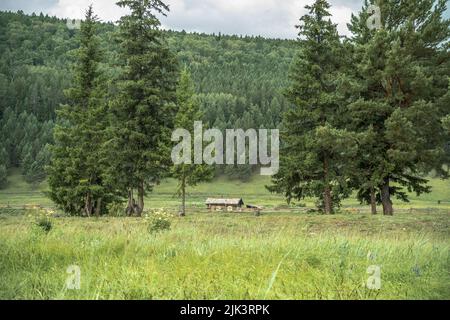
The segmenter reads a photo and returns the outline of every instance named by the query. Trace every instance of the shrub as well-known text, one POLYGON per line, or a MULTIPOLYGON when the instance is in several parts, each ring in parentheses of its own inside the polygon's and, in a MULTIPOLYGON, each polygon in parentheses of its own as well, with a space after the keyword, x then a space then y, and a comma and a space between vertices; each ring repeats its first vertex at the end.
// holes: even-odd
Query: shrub
POLYGON ((156 210, 145 214, 145 219, 148 223, 148 231, 152 234, 170 230, 171 224, 172 214, 162 209, 158 210, 156 210))
POLYGON ((117 202, 115 203, 109 204, 107 208, 108 212, 108 215, 112 217, 122 217, 126 216, 126 209, 123 203, 117 202))
POLYGON ((49 233, 51 230, 53 226, 52 221, 50 219, 46 218, 41 218, 43 219, 39 219, 36 223, 38 227, 39 226, 45 233, 49 233))
POLYGON ((38 227, 38 229, 42 231, 46 234, 47 234, 51 231, 53 227, 53 224, 52 217, 55 211, 38 208, 33 209, 28 211, 28 216, 32 221, 33 225, 38 227))

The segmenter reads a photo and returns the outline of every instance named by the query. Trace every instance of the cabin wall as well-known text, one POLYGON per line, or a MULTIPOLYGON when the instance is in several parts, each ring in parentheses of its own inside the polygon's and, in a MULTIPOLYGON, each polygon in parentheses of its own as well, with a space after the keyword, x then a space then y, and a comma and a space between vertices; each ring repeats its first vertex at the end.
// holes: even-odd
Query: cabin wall
POLYGON ((228 207, 232 207, 232 211, 234 212, 238 212, 242 211, 242 206, 232 205, 208 205, 208 210, 211 211, 217 211, 219 210, 224 211, 228 211, 228 207))

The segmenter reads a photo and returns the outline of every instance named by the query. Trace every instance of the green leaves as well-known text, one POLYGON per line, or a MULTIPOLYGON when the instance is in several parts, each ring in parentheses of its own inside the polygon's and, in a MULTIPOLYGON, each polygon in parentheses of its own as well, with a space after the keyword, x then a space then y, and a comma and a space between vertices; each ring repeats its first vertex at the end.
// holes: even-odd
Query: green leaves
MULTIPOLYGON (((180 79, 177 91, 177 101, 178 111, 175 120, 175 127, 189 131, 192 138, 194 135, 194 121, 201 121, 203 115, 200 110, 198 101, 195 96, 194 85, 191 78, 189 70, 185 67, 181 72, 180 79)), ((187 186, 194 186, 203 181, 207 181, 213 178, 213 168, 207 165, 185 164, 180 165, 174 165, 171 171, 171 175, 179 181, 178 185, 177 194, 178 195, 183 197, 183 204, 187 186)), ((190 153, 193 158, 194 152, 193 142, 189 147, 192 149, 190 153)))
POLYGON ((49 173, 50 198, 60 207, 70 214, 90 216, 94 213, 99 214, 104 213, 108 204, 116 199, 116 194, 113 186, 107 184, 105 177, 109 160, 104 158, 104 143, 106 139, 105 135, 108 125, 108 117, 105 117, 105 86, 103 82, 99 65, 103 58, 96 35, 96 27, 97 19, 90 6, 86 13, 86 20, 81 24, 80 39, 80 47, 76 52, 76 62, 73 69, 74 73, 74 80, 73 87, 65 91, 70 103, 62 107, 59 113, 58 124, 54 130, 55 144, 51 149, 52 157, 49 173))
POLYGON ((130 14, 122 17, 119 23, 119 30, 118 37, 120 49, 120 59, 123 66, 121 75, 115 85, 119 91, 110 104, 110 109, 112 116, 111 128, 109 129, 110 137, 109 166, 107 175, 109 180, 120 191, 129 195, 129 207, 127 211, 141 214, 143 210, 145 191, 151 191, 154 185, 159 183, 161 179, 167 176, 170 166, 170 132, 174 125, 177 76, 177 62, 175 57, 171 52, 159 27, 160 23, 155 14, 167 11, 168 7, 162 2, 158 0, 141 1, 137 0, 125 0, 117 2, 119 6, 129 8, 130 14), (138 208, 137 213, 133 205, 133 191, 138 188, 138 208))
POLYGON ((449 114, 445 96, 448 91, 448 72, 450 56, 444 47, 450 37, 449 21, 443 19, 442 15, 444 6, 443 1, 420 0, 413 6, 399 1, 384 1, 380 5, 385 28, 376 32, 368 32, 361 23, 366 19, 365 7, 358 17, 353 17, 350 28, 354 33, 352 38, 355 49, 354 63, 359 67, 354 70, 354 77, 364 84, 355 94, 361 96, 349 105, 348 109, 352 117, 348 127, 366 136, 360 145, 359 167, 356 185, 360 184, 359 195, 367 193, 364 189, 370 186, 385 190, 384 208, 391 201, 389 192, 405 202, 408 197, 401 187, 389 187, 389 180, 399 183, 403 187, 420 193, 427 192, 426 181, 419 176, 434 170, 444 177, 443 164, 447 161, 443 149, 446 139, 441 120, 443 114, 449 114), (442 73, 443 67, 447 69, 447 76, 442 73), (431 29, 435 35, 429 34, 431 29))
POLYGON ((284 193, 288 199, 301 199, 307 196, 319 197, 318 206, 327 213, 331 213, 339 204, 341 199, 349 195, 346 178, 351 167, 351 159, 356 155, 357 141, 354 135, 338 127, 345 121, 345 115, 342 111, 345 105, 345 95, 338 92, 344 78, 343 73, 345 65, 345 49, 339 38, 336 28, 329 20, 329 5, 326 1, 318 0, 309 9, 309 14, 301 18, 299 45, 301 46, 298 56, 294 62, 290 77, 291 85, 286 92, 286 97, 294 104, 293 108, 286 113, 282 126, 283 130, 282 136, 281 165, 280 173, 273 178, 274 185, 269 187, 271 191, 284 193))
POLYGON ((444 128, 448 125, 449 83, 448 74, 450 59, 447 48, 450 34, 449 21, 442 18, 444 5, 442 1, 422 0, 413 6, 397 1, 385 1, 380 5, 384 28, 371 32, 366 25, 368 2, 360 14, 352 17, 350 29, 354 34, 350 42, 341 43, 335 32, 334 26, 327 20, 329 5, 324 1, 317 1, 309 7, 310 13, 301 19, 299 44, 302 48, 294 63, 290 79, 292 83, 285 96, 296 106, 287 112, 283 124, 283 134, 282 169, 270 190, 285 193, 289 200, 311 195, 324 199, 332 187, 332 197, 345 196, 352 187, 358 189, 358 198, 367 201, 377 199, 383 202, 385 213, 392 214, 390 195, 396 195, 402 202, 408 198, 402 187, 421 193, 429 191, 426 185, 427 181, 419 176, 434 169, 443 177, 447 176, 443 166, 450 159, 444 145, 450 138, 444 128), (401 186, 391 187, 390 180, 401 186))

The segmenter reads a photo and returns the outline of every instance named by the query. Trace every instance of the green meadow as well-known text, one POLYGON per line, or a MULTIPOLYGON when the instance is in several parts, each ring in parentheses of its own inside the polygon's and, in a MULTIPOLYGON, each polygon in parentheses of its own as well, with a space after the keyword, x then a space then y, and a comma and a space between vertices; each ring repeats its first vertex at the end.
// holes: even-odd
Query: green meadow
MULTIPOLYGON (((246 204, 252 204, 262 206, 268 209, 279 209, 308 207, 313 208, 314 204, 314 199, 307 199, 303 201, 294 201, 289 207, 282 196, 273 194, 266 190, 265 186, 270 184, 270 177, 255 175, 247 183, 236 180, 230 180, 224 177, 216 179, 211 183, 202 183, 195 187, 187 189, 188 196, 187 202, 192 209, 205 209, 204 203, 207 197, 241 197, 246 204)), ((26 183, 20 173, 20 169, 14 169, 10 172, 7 188, 0 190, 0 206, 8 206, 20 208, 26 205, 39 205, 50 208, 55 206, 46 196, 48 187, 45 181, 36 185, 26 183)), ((401 210, 416 209, 428 209, 437 208, 450 210, 450 180, 430 178, 430 185, 432 189, 432 193, 419 196, 411 192, 409 204, 395 201, 395 207, 401 210)), ((146 199, 146 208, 166 208, 175 209, 179 207, 180 201, 175 195, 177 181, 169 179, 155 187, 154 193, 149 194, 146 199)), ((352 208, 362 211, 368 210, 368 206, 361 206, 355 198, 351 198, 343 202, 343 208, 352 208)))
POLYGON ((450 299, 450 202, 449 181, 432 180, 433 193, 419 197, 413 197, 411 203, 402 205, 396 203, 397 211, 395 217, 371 216, 366 207, 351 199, 346 202, 341 213, 331 216, 307 213, 307 209, 312 208, 313 200, 287 206, 281 197, 267 192, 263 186, 270 181, 262 177, 256 177, 247 184, 222 179, 190 189, 188 217, 179 218, 175 215, 180 201, 172 195, 176 183, 170 180, 163 183, 148 197, 146 205, 150 208, 164 208, 174 213, 170 230, 158 233, 149 233, 147 220, 140 218, 122 218, 106 217, 89 219, 59 215, 52 218, 52 229, 47 234, 35 225, 24 205, 40 205, 52 209, 52 202, 45 197, 46 185, 30 186, 23 182, 18 172, 13 172, 7 189, 0 192, 0 299, 446 299, 450 299), (242 197, 245 202, 265 206, 260 217, 251 213, 208 213, 202 204, 207 196, 242 197), (80 289, 71 289, 66 285, 69 275, 66 269, 73 265, 80 267, 80 289), (370 288, 367 283, 371 276, 371 265, 380 269, 380 289, 370 288))
POLYGON ((148 234, 145 220, 133 218, 102 218, 96 219, 56 218, 52 229, 47 235, 32 227, 21 212, 7 212, 3 209, 0 219, 0 298, 5 299, 450 299, 449 211, 436 211, 432 213, 401 213, 394 217, 359 215, 346 215, 326 216, 286 213, 268 214, 258 217, 247 213, 238 215, 201 213, 189 215, 186 219, 174 219, 171 230, 158 234, 148 234), (68 290, 65 284, 68 276, 66 270, 72 264, 80 267, 80 290, 68 290), (379 266, 381 273, 381 288, 377 290, 368 289, 366 283, 370 276, 367 272, 371 265, 379 266))

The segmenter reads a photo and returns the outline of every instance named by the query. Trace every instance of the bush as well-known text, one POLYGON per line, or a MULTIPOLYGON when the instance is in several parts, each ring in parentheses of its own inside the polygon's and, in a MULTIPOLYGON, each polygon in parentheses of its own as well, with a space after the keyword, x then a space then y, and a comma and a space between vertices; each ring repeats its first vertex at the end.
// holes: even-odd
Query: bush
POLYGON ((33 226, 36 226, 40 230, 47 234, 52 230, 53 226, 52 215, 53 217, 54 212, 51 210, 47 210, 39 208, 37 208, 28 211, 28 216, 32 221, 33 226))
POLYGON ((52 221, 50 219, 46 218, 41 218, 43 219, 40 219, 36 222, 37 226, 41 228, 45 233, 49 233, 51 230, 53 226, 52 221))
POLYGON ((108 214, 109 216, 114 217, 122 217, 126 216, 126 209, 123 203, 117 202, 115 203, 109 204, 107 208, 108 214))
POLYGON ((168 212, 162 209, 158 210, 145 214, 145 218, 148 223, 148 231, 152 234, 162 232, 169 230, 170 230, 171 226, 171 220, 173 216, 168 212))

